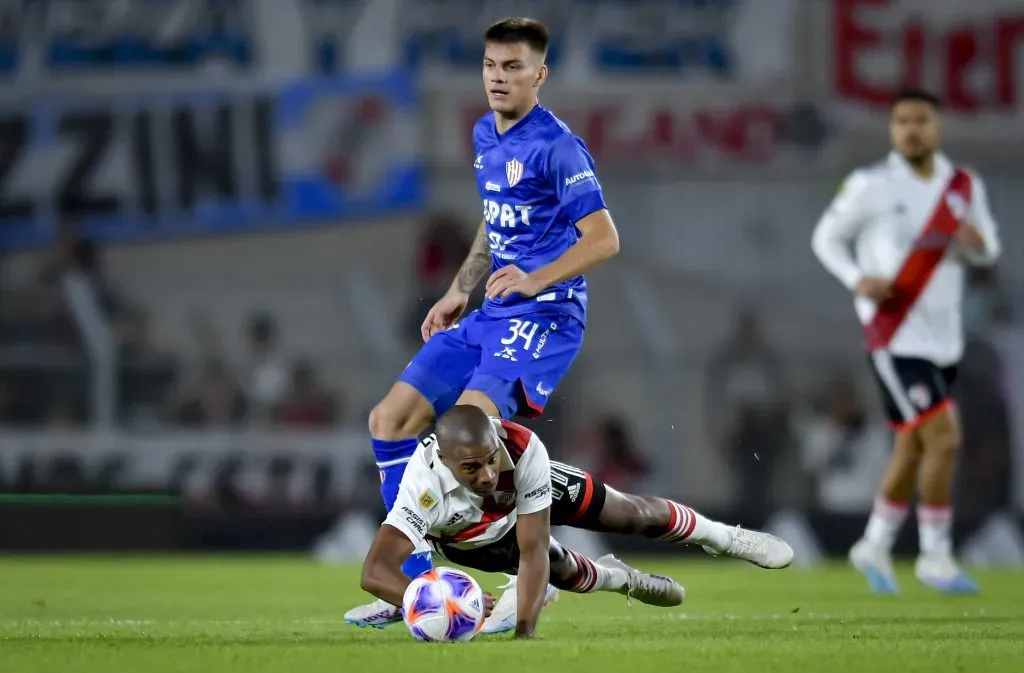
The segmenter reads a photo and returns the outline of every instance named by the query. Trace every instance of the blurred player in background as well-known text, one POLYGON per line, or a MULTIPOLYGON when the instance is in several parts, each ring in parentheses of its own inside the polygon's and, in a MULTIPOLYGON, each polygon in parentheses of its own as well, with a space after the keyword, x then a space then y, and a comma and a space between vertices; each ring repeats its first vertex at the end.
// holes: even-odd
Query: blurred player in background
POLYGON ((782 569, 791 563, 794 553, 788 544, 772 535, 717 523, 686 506, 661 497, 624 494, 592 478, 589 473, 572 466, 550 461, 547 448, 536 434, 515 423, 490 417, 473 405, 459 405, 439 417, 435 433, 424 440, 410 462, 395 505, 378 532, 364 562, 361 586, 389 604, 400 605, 410 581, 401 570, 402 561, 426 538, 450 562, 483 571, 518 574, 518 610, 504 617, 517 638, 532 638, 543 604, 548 580, 573 593, 616 592, 651 605, 669 608, 683 603, 684 588, 670 578, 639 571, 610 555, 594 560, 562 546, 550 535, 553 524, 595 531, 642 535, 665 542, 701 545, 708 553, 736 557, 766 569, 782 569))
MULTIPOLYGON (((586 320, 587 288, 582 273, 618 253, 618 235, 605 203, 592 159, 582 141, 538 102, 538 91, 549 75, 545 60, 550 35, 544 25, 531 19, 511 18, 492 25, 484 35, 483 81, 491 111, 479 120, 473 128, 474 170, 485 213, 470 253, 444 297, 430 309, 421 327, 424 345, 383 400, 372 411, 369 422, 375 456, 381 472, 383 497, 389 512, 393 506, 405 467, 417 447, 418 437, 437 416, 457 403, 476 406, 494 418, 537 417, 581 348, 586 320), (463 317, 471 291, 487 275, 483 307, 463 317)), ((402 620, 397 607, 377 600, 347 612, 345 620, 360 626, 382 627, 402 620)), ((502 616, 516 610, 514 583, 499 601, 483 632, 502 627, 502 616)), ((405 563, 404 572, 412 578, 431 567, 429 548, 421 545, 405 563)), ((550 586, 548 599, 557 591, 550 586)))
POLYGON ((964 347, 961 312, 966 264, 993 265, 1001 249, 983 182, 977 174, 955 164, 937 149, 941 133, 937 98, 921 90, 901 91, 892 104, 890 131, 894 149, 884 161, 852 172, 815 229, 811 246, 823 265, 855 294, 856 311, 865 328, 872 366, 895 437, 894 450, 864 534, 850 551, 850 562, 866 576, 873 591, 888 594, 899 592, 891 561, 891 549, 917 489, 920 552, 914 570, 919 581, 946 593, 975 593, 978 586, 956 565, 952 547, 952 490, 961 434, 950 391, 964 347))

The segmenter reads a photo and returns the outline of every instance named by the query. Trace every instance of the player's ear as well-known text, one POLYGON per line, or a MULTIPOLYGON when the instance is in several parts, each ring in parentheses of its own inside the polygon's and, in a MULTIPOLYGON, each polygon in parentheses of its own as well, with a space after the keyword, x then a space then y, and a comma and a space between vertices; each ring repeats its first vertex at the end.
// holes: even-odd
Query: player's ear
POLYGON ((539 87, 546 81, 549 72, 546 64, 542 64, 538 71, 534 86, 539 87))

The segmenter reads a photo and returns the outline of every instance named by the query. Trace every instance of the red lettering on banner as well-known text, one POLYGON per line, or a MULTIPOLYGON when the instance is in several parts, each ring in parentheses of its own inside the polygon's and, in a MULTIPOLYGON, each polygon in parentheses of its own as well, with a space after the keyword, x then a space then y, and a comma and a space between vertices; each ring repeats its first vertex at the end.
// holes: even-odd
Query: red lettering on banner
POLYGON ((871 12, 881 12, 894 6, 896 0, 833 0, 833 76, 836 93, 841 97, 873 107, 887 107, 897 89, 903 86, 936 88, 947 108, 960 114, 975 114, 984 110, 1011 111, 1018 103, 1019 48, 1024 46, 1024 13, 967 20, 948 31, 929 26, 927 20, 906 22, 891 29, 865 15, 871 12), (859 62, 871 52, 887 51, 898 61, 898 73, 888 81, 875 82, 859 68, 859 62), (926 66, 933 63, 939 64, 938 82, 927 82, 926 66), (979 69, 991 72, 990 78, 973 77, 979 69), (978 85, 982 81, 989 81, 990 85, 978 85))
POLYGON ((889 0, 834 0, 834 51, 835 85, 840 96, 866 102, 888 104, 893 94, 893 88, 876 87, 863 80, 857 70, 857 56, 861 53, 877 47, 882 42, 880 33, 863 26, 857 21, 856 10, 865 5, 876 6, 886 6, 889 0))
POLYGON ((1024 16, 1000 20, 997 24, 995 33, 996 87, 996 99, 1000 105, 1010 108, 1018 106, 1017 76, 1018 50, 1024 43, 1024 16))
MULTIPOLYGON (((677 164, 699 162, 702 156, 742 163, 760 163, 772 160, 779 150, 778 131, 781 113, 770 105, 755 103, 724 110, 693 110, 683 111, 668 107, 652 107, 646 110, 642 119, 625 121, 624 107, 600 103, 588 108, 559 109, 559 114, 585 141, 591 154, 599 163, 614 165, 618 163, 677 164)), ((464 124, 465 156, 472 156, 471 127, 487 109, 469 105, 461 115, 464 124)))

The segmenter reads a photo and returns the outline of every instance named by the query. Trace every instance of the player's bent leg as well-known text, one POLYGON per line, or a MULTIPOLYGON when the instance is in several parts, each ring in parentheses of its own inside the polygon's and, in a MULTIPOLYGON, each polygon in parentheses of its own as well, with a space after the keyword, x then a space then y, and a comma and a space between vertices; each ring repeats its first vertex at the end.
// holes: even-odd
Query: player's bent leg
POLYGON ((506 418, 499 409, 495 402, 484 392, 477 390, 465 390, 459 397, 456 403, 458 405, 468 405, 475 406, 487 413, 491 417, 506 418))
POLYGON ((556 587, 575 593, 589 593, 597 591, 615 592, 651 605, 661 607, 673 607, 681 604, 685 598, 685 589, 672 579, 664 576, 645 573, 629 566, 611 555, 603 556, 595 562, 584 555, 564 547, 552 539, 550 554, 551 567, 550 572, 551 581, 556 587))
POLYGON ((955 409, 949 402, 942 404, 924 418, 916 430, 923 446, 920 474, 920 503, 918 507, 920 554, 915 565, 915 575, 920 582, 947 594, 973 594, 978 592, 978 585, 959 567, 953 555, 952 532, 953 511, 951 500, 957 457, 961 444, 961 433, 955 409))
MULTIPOLYGON (((789 566, 793 559, 793 550, 786 542, 772 535, 739 527, 731 527, 708 518, 689 507, 668 499, 655 496, 644 496, 622 493, 606 485, 600 485, 605 492, 604 504, 597 516, 600 527, 617 532, 639 534, 659 541, 701 545, 707 553, 738 558, 767 569, 780 569, 789 566)), ((584 520, 581 527, 587 527, 584 520)))
POLYGON ((909 502, 913 497, 922 453, 920 439, 913 427, 896 428, 893 452, 883 477, 863 535, 850 550, 848 556, 850 564, 865 577, 872 592, 881 595, 899 594, 899 586, 895 576, 892 560, 892 548, 909 511, 909 502))

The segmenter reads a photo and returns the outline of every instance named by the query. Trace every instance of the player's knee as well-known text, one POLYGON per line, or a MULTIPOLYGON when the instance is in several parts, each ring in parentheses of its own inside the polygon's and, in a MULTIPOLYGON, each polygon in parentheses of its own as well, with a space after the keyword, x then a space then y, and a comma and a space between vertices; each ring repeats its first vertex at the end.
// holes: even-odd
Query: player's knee
POLYGON ((382 440, 393 441, 417 436, 429 423, 429 418, 418 418, 416 414, 386 397, 371 410, 368 421, 369 429, 372 437, 382 440))
POLYGON ((928 455, 952 459, 956 456, 960 449, 962 441, 959 426, 954 418, 947 413, 931 420, 920 428, 924 453, 928 455))
POLYGON ((960 449, 961 444, 959 433, 954 429, 931 433, 928 438, 925 444, 924 449, 925 454, 951 460, 955 458, 960 449))
POLYGON ((569 554, 560 544, 552 543, 549 548, 549 560, 550 574, 553 579, 563 578, 570 574, 572 569, 571 567, 569 554))

